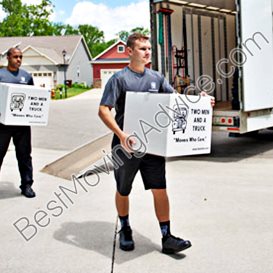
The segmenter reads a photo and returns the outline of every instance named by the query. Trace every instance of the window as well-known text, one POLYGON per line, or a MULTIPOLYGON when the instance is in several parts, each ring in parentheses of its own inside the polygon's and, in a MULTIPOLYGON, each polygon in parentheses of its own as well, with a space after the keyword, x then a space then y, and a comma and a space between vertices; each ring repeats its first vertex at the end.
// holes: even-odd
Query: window
POLYGON ((78 64, 77 69, 77 76, 79 79, 80 75, 80 66, 78 64))
POLYGON ((124 53, 125 51, 125 46, 123 45, 119 45, 117 49, 117 52, 120 53, 124 53))

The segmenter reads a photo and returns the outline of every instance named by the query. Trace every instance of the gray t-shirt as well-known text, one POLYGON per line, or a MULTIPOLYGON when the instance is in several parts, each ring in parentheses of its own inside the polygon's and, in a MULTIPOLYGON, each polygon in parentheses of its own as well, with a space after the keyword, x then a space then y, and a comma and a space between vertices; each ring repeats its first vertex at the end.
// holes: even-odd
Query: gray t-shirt
MULTIPOLYGON (((106 105, 115 108, 116 114, 115 119, 120 128, 123 129, 125 102, 126 92, 129 91, 143 92, 164 93, 173 93, 174 90, 164 77, 163 75, 156 71, 146 68, 145 67, 144 73, 137 73, 133 71, 128 67, 125 67, 124 69, 116 73, 110 78, 105 87, 102 99, 101 100, 100 105, 106 105)), ((113 146, 119 143, 119 141, 115 135, 113 142, 113 146)))
POLYGON ((2 68, 1 70, 0 68, 0 82, 7 83, 19 84, 34 85, 33 79, 31 75, 29 73, 22 69, 20 69, 17 71, 16 72, 10 71, 6 68, 2 68))
POLYGON ((102 99, 101 100, 100 105, 106 105, 115 108, 116 112, 116 120, 121 128, 124 113, 126 92, 129 91, 143 92, 162 93, 173 93, 174 90, 164 77, 163 75, 156 71, 146 68, 145 69, 144 73, 137 73, 133 71, 128 67, 125 67, 124 69, 116 73, 110 78, 105 87, 102 99))

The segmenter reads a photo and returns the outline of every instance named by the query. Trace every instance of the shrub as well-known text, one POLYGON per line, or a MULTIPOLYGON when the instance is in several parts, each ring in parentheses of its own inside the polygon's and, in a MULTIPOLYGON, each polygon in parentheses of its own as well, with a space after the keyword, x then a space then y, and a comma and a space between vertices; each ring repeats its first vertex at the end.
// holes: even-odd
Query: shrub
POLYGON ((72 85, 72 87, 77 88, 84 88, 84 89, 88 87, 86 84, 87 83, 80 83, 74 82, 72 85))
POLYGON ((56 89, 55 87, 56 90, 60 90, 64 89, 64 84, 60 84, 56 85, 56 89))

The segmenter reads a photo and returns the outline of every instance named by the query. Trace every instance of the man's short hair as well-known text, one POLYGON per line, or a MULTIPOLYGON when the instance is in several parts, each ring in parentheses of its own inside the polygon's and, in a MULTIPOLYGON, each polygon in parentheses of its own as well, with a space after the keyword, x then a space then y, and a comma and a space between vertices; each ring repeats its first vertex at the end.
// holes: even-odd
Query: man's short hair
POLYGON ((127 40, 127 47, 129 47, 133 49, 135 45, 135 41, 138 40, 149 40, 149 37, 143 34, 139 33, 134 33, 130 35, 127 40))
POLYGON ((11 56, 14 50, 19 50, 20 51, 22 50, 18 47, 13 47, 9 48, 9 50, 7 52, 7 56, 11 56))

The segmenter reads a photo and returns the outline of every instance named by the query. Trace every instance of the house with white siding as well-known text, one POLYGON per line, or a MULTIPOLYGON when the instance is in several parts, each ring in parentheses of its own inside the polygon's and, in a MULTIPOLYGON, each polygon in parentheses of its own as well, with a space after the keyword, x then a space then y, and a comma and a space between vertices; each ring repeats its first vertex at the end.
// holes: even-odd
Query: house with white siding
POLYGON ((0 67, 7 66, 7 61, 6 56, 7 52, 10 47, 19 47, 23 53, 23 57, 22 68, 32 74, 35 86, 44 86, 48 88, 52 88, 59 84, 64 83, 65 76, 68 81, 80 83, 84 83, 88 86, 93 85, 93 74, 91 62, 92 58, 83 36, 79 35, 71 35, 67 36, 43 36, 21 37, 0 37, 0 67))

